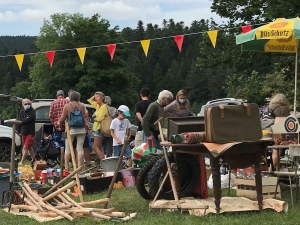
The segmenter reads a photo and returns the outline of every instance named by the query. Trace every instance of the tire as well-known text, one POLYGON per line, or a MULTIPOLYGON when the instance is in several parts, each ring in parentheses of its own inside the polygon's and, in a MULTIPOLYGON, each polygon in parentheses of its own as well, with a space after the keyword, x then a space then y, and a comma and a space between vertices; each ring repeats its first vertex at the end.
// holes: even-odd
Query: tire
POLYGON ((0 143, 0 162, 10 162, 11 160, 10 161, 11 157, 11 145, 7 143, 2 143, 4 142, 0 143))
POLYGON ((136 186, 137 190, 141 197, 145 199, 145 200, 149 200, 153 199, 153 197, 146 188, 145 185, 146 184, 148 183, 148 174, 150 170, 151 170, 153 166, 158 160, 161 156, 155 156, 151 158, 150 158, 148 162, 142 167, 138 173, 136 181, 136 186))
MULTIPOLYGON (((179 174, 182 179, 181 182, 181 193, 180 197, 187 197, 191 196, 194 190, 198 184, 200 180, 200 166, 197 160, 193 155, 187 154, 177 154, 178 158, 178 165, 180 169, 179 174)), ((159 188, 161 182, 163 178, 162 177, 163 172, 166 171, 167 167, 166 162, 164 157, 159 159, 155 165, 154 165, 149 174, 149 189, 150 195, 155 196, 159 188)), ((158 197, 158 199, 174 200, 174 196, 171 187, 167 190, 161 191, 158 197)), ((170 164, 174 161, 172 156, 169 156, 170 164)))

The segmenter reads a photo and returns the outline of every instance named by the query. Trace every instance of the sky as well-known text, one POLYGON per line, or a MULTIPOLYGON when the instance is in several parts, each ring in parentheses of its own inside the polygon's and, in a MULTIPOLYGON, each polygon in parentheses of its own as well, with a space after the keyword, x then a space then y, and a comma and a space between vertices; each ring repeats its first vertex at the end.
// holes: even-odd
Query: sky
POLYGON ((174 19, 175 22, 183 21, 188 26, 193 20, 208 19, 212 18, 218 23, 222 23, 223 20, 218 16, 209 10, 213 0, 18 0, 0 0, 0 25, 1 23, 0 35, 25 35, 34 36, 38 35, 44 19, 49 20, 51 14, 58 13, 80 13, 88 17, 92 16, 96 13, 100 14, 102 18, 107 19, 113 27, 117 25, 121 28, 127 27, 136 28, 138 20, 142 20, 146 26, 147 23, 157 24, 161 26, 163 19, 174 19))

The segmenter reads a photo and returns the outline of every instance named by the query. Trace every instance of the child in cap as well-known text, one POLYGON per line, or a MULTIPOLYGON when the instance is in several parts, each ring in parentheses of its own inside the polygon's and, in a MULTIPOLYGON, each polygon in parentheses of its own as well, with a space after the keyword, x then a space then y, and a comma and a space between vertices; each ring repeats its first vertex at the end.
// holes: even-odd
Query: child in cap
MULTIPOLYGON (((125 117, 130 117, 130 115, 129 108, 125 105, 120 105, 118 109, 118 114, 117 118, 113 119, 110 127, 111 131, 111 135, 113 138, 113 146, 114 156, 120 156, 121 151, 124 144, 125 138, 130 138, 131 136, 131 129, 130 131, 131 124, 127 118, 125 117), (124 135, 126 134, 126 130, 128 130, 128 136, 124 135)), ((132 166, 132 162, 131 158, 132 152, 130 147, 129 144, 126 147, 124 155, 128 161, 126 163, 128 168, 132 166)))

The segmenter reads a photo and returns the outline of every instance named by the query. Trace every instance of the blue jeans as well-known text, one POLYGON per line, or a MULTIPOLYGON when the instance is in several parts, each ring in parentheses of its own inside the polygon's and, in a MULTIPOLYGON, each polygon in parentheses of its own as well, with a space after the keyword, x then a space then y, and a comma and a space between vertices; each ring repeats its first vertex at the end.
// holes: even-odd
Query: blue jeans
MULTIPOLYGON (((117 146, 113 146, 114 156, 120 156, 121 151, 123 147, 123 145, 119 145, 117 146)), ((125 151, 124 156, 127 158, 131 158, 132 155, 132 151, 129 145, 127 145, 125 151)))
MULTIPOLYGON (((153 137, 153 138, 156 148, 157 149, 161 150, 162 148, 160 144, 160 141, 158 139, 154 138, 154 136, 152 132, 150 132, 153 137)), ((145 134, 143 130, 143 143, 147 143, 147 136, 146 138, 145 134)))

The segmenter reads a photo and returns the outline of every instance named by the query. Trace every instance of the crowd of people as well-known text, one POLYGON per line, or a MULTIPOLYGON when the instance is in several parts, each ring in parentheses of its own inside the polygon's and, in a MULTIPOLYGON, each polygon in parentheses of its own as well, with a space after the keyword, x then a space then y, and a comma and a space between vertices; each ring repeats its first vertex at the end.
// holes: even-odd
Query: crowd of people
MULTIPOLYGON (((111 106, 111 98, 103 93, 104 92, 97 92, 87 100, 95 109, 95 113, 92 115, 93 121, 92 131, 93 131, 94 140, 92 148, 99 159, 94 162, 99 165, 104 158, 114 156, 119 156, 124 144, 126 138, 131 138, 131 124, 127 117, 131 116, 129 108, 125 105, 120 105, 117 109, 111 106), (105 135, 101 130, 102 122, 107 116, 113 120, 110 124, 110 135, 105 135)), ((188 93, 184 90, 178 91, 173 102, 173 94, 167 90, 160 91, 156 101, 150 102, 150 91, 147 87, 140 90, 141 100, 135 104, 135 115, 137 123, 137 131, 135 136, 134 145, 139 146, 143 143, 147 143, 152 142, 157 149, 161 149, 160 142, 158 138, 159 134, 158 124, 154 123, 161 117, 180 117, 193 116, 188 98, 188 93)), ((86 167, 91 165, 90 154, 90 145, 88 135, 89 126, 88 119, 88 112, 84 104, 80 102, 80 93, 74 90, 70 90, 66 98, 63 91, 59 90, 57 93, 57 98, 51 104, 49 114, 49 119, 54 126, 56 134, 63 139, 65 138, 65 122, 69 121, 71 141, 74 149, 76 150, 77 162, 80 167, 85 160, 86 167), (77 125, 72 124, 75 116, 75 110, 78 114, 77 119, 83 120, 77 125)), ((20 119, 22 122, 21 134, 22 132, 23 154, 20 163, 21 166, 29 153, 31 158, 35 158, 32 146, 34 141, 35 129, 35 111, 31 106, 30 99, 24 99, 22 102, 23 109, 20 114, 20 119)), ((271 125, 290 115, 290 104, 285 95, 280 93, 275 95, 264 109, 262 119, 262 123, 271 125)), ((70 154, 70 147, 67 139, 65 139, 65 169, 69 170, 70 154)), ((282 154, 280 149, 273 149, 272 153, 272 157, 274 168, 278 168, 279 161, 278 156, 282 154)), ((126 157, 126 167, 132 167, 131 153, 131 147, 127 145, 124 156, 126 157)))
MULTIPOLYGON (((49 113, 49 118, 55 129, 55 135, 59 136, 61 139, 65 139, 65 159, 64 164, 66 170, 69 170, 69 165, 71 157, 70 150, 70 146, 65 134, 65 122, 68 121, 72 146, 76 153, 78 166, 82 165, 85 160, 86 167, 91 165, 88 132, 89 128, 88 117, 88 112, 85 106, 80 100, 81 94, 74 90, 70 90, 66 98, 64 91, 59 90, 56 95, 56 99, 51 103, 49 113)), ((124 144, 126 138, 131 138, 131 124, 127 117, 131 116, 129 108, 125 105, 120 105, 117 109, 111 106, 111 98, 102 92, 98 91, 87 100, 95 109, 95 113, 92 115, 93 123, 92 129, 94 138, 92 149, 94 150, 97 156, 96 164, 101 164, 101 161, 107 157, 115 156, 119 156, 124 144), (110 124, 110 134, 108 135, 102 131, 103 121, 106 117, 110 117, 112 120, 110 124)), ((161 117, 178 117, 191 115, 189 102, 187 98, 187 91, 181 90, 176 94, 175 101, 173 101, 173 95, 169 90, 164 90, 160 92, 156 101, 152 102, 149 100, 151 91, 147 88, 141 88, 140 93, 141 101, 137 102, 135 108, 135 114, 138 128, 135 137, 135 146, 138 146, 148 141, 152 141, 159 150, 160 148, 158 137, 159 133, 158 126, 154 123, 161 117)), ((33 146, 35 131, 35 110, 31 107, 31 103, 29 99, 24 99, 22 102, 23 109, 19 117, 22 122, 21 130, 23 145, 23 155, 19 165, 22 165, 29 152, 32 159, 36 158, 32 147, 33 146)), ((128 144, 125 150, 126 166, 132 168, 131 149, 128 144)))

